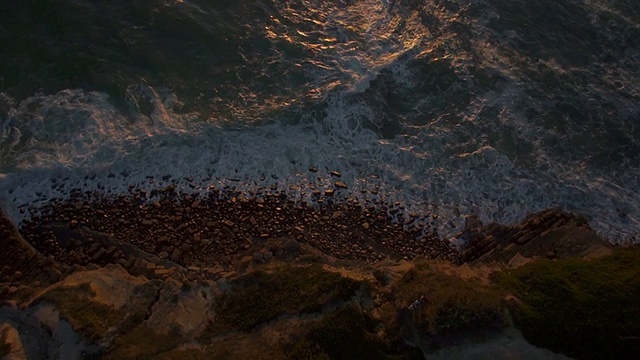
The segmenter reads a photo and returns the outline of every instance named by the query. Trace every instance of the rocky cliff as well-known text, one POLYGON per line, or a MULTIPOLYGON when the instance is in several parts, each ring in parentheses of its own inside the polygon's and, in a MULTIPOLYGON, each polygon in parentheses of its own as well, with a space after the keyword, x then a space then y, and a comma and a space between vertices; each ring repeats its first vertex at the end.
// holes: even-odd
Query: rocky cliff
MULTIPOLYGON (((295 228, 291 235, 244 237, 234 252, 216 254, 208 265, 191 249, 183 249, 170 237, 153 248, 139 241, 133 233, 104 232, 81 226, 63 212, 20 231, 3 215, 0 219, 2 269, 0 275, 0 353, 5 359, 82 358, 127 359, 259 358, 280 359, 323 358, 347 359, 364 358, 471 358, 480 354, 497 358, 539 359, 590 358, 599 353, 548 340, 540 330, 539 316, 562 317, 541 300, 550 295, 587 312, 598 303, 590 298, 608 284, 598 277, 582 280, 581 273, 600 273, 616 286, 605 300, 627 319, 639 319, 640 309, 629 297, 636 296, 640 269, 633 259, 640 259, 638 249, 612 249, 593 232, 582 218, 555 209, 532 215, 516 226, 484 225, 470 217, 465 230, 456 237, 467 243, 462 249, 439 250, 440 254, 453 251, 458 255, 429 259, 430 250, 420 255, 400 244, 384 253, 383 239, 372 243, 371 250, 362 250, 363 257, 350 257, 319 242, 309 241, 295 228), (566 292, 579 287, 586 300, 566 292), (547 282, 561 284, 556 289, 547 282), (559 278, 546 278, 557 273, 559 278)), ((592 334, 594 343, 615 339, 618 352, 608 352, 615 357, 640 354, 637 338, 640 327, 637 320, 628 320, 622 327, 610 326, 611 334, 592 334)), ((344 208, 313 220, 335 227, 343 216, 357 219, 344 208)), ((216 226, 238 230, 238 226, 218 220, 208 228, 189 233, 214 232, 216 226)), ((126 215, 109 222, 129 229, 126 215)), ((553 337, 575 341, 560 328, 553 337)), ((371 229, 378 219, 364 216, 371 229)), ((562 324, 545 318, 551 327, 562 328, 562 324)), ((358 230, 367 230, 359 217, 358 230)), ((145 215, 144 219, 152 222, 159 218, 145 215)), ((602 326, 600 317, 590 319, 602 326)), ((143 226, 138 234, 147 234, 143 226)))

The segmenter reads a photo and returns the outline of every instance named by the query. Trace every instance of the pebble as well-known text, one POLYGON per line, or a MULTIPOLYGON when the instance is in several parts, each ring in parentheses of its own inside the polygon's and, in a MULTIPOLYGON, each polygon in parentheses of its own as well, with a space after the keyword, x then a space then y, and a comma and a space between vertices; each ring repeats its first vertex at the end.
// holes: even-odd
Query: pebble
POLYGON ((341 188, 345 189, 347 188, 347 184, 343 181, 337 181, 336 180, 335 185, 337 188, 341 188))
MULTIPOLYGON (((112 199, 96 193, 67 202, 60 201, 43 210, 43 215, 26 222, 23 228, 25 236, 38 250, 70 264, 85 264, 90 261, 97 261, 100 266, 110 263, 120 263, 131 272, 138 268, 129 252, 97 242, 87 243, 83 240, 66 245, 63 256, 61 246, 46 226, 56 221, 56 217, 77 219, 79 227, 107 234, 157 256, 162 259, 168 259, 185 266, 193 264, 212 267, 217 263, 228 266, 230 258, 255 247, 250 240, 254 238, 271 239, 290 236, 316 248, 325 254, 343 258, 373 261, 389 256, 413 258, 417 254, 446 254, 453 260, 456 255, 449 250, 449 245, 426 232, 421 242, 414 241, 423 229, 416 224, 409 229, 393 223, 387 212, 391 207, 399 219, 404 217, 402 205, 387 205, 380 201, 363 206, 353 199, 334 198, 335 189, 313 190, 313 204, 299 203, 280 192, 270 192, 266 189, 244 194, 229 188, 213 191, 207 196, 176 193, 175 186, 171 192, 156 192, 157 200, 149 205, 142 197, 129 196, 112 199)), ((262 253, 262 259, 300 251, 300 244, 292 239, 288 246, 262 253)), ((345 182, 339 180, 335 182, 336 188, 347 187, 345 182)), ((132 188, 132 195, 141 193, 132 188)))

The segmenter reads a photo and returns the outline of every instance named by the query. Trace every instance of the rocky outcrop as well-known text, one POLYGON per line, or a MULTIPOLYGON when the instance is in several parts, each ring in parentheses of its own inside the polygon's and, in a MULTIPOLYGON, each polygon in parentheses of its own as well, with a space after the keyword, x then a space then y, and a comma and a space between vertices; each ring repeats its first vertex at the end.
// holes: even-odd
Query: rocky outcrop
MULTIPOLYGON (((109 230, 117 230, 117 225, 134 230, 133 225, 118 220, 134 216, 133 208, 111 212, 107 206, 75 219, 73 211, 45 216, 50 222, 32 227, 29 238, 37 242, 37 249, 29 245, 5 216, 0 223, 3 250, 0 254, 4 264, 0 285, 3 304, 0 308, 0 330, 12 356, 32 358, 148 358, 161 355, 170 358, 255 358, 261 356, 286 359, 300 358, 309 352, 331 354, 337 341, 344 349, 369 348, 373 358, 420 358, 425 355, 448 357, 451 344, 467 344, 470 340, 503 346, 506 336, 523 349, 517 354, 546 353, 529 345, 519 334, 512 339, 502 291, 489 286, 492 276, 505 266, 517 267, 536 258, 588 257, 612 251, 580 217, 554 209, 534 214, 516 226, 486 225, 471 217, 459 238, 468 244, 460 252, 466 263, 460 266, 458 261, 435 260, 416 255, 411 262, 398 256, 394 248, 413 254, 410 243, 388 238, 405 230, 365 211, 357 212, 345 205, 321 213, 311 209, 296 213, 314 220, 315 224, 292 223, 289 232, 279 222, 284 236, 255 236, 233 251, 212 255, 212 262, 194 261, 194 250, 180 247, 179 238, 147 232, 145 243, 122 235, 92 230, 88 225, 101 215, 119 215, 103 224, 109 230), (315 231, 313 226, 338 225, 338 243, 354 242, 342 221, 352 221, 360 231, 381 231, 385 228, 395 229, 379 236, 363 257, 345 258, 337 248, 325 248, 308 239, 315 231), (382 261, 367 263, 369 251, 383 253, 392 240, 392 249, 382 261), (435 354, 431 345, 438 343, 444 350, 435 354), (159 245, 155 247, 144 245, 148 241, 159 245)), ((193 220, 210 213, 205 202, 195 199, 186 211, 166 203, 164 209, 153 205, 140 213, 153 229, 156 215, 168 220, 166 213, 189 212, 187 224, 197 229, 189 238, 213 234, 218 227, 250 232, 260 220, 233 217, 193 220)), ((278 214, 286 202, 257 201, 229 211, 252 215, 244 206, 274 207, 267 212, 278 214)))
POLYGON ((0 296, 3 292, 10 291, 15 291, 15 286, 26 283, 38 282, 39 284, 46 285, 58 281, 61 277, 66 268, 56 263, 52 258, 46 257, 37 250, 23 238, 9 218, 8 218, 0 208, 0 282, 5 283, 5 288, 0 290, 0 296))
POLYGON ((480 261, 486 263, 497 262, 505 264, 520 265, 528 259, 544 257, 549 258, 585 257, 608 253, 612 247, 591 229, 584 218, 558 209, 549 209, 531 215, 515 226, 507 226, 493 223, 485 226, 476 218, 472 217, 468 219, 465 230, 456 236, 466 244, 461 251, 461 256, 464 262, 480 261))

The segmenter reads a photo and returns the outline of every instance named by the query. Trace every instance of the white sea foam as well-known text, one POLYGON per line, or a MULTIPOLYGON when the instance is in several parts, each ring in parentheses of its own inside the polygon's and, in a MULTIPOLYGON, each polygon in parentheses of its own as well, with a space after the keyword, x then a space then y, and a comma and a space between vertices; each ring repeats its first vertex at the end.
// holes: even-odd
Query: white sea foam
MULTIPOLYGON (((398 137, 383 140, 363 122, 376 124, 379 113, 359 97, 383 71, 393 76, 395 85, 409 87, 416 82, 401 57, 438 60, 435 49, 450 49, 451 35, 434 36, 422 23, 417 13, 396 6, 392 11, 380 1, 358 1, 351 7, 337 7, 328 2, 305 2, 306 9, 293 9, 288 20, 299 25, 311 23, 322 39, 307 46, 316 55, 302 63, 318 102, 327 103, 321 118, 304 113, 296 125, 283 125, 278 122, 232 130, 201 121, 196 115, 176 113, 172 108, 180 102, 171 92, 142 85, 129 86, 127 92, 135 120, 122 115, 103 93, 67 90, 51 95, 35 95, 16 105, 0 123, 0 202, 16 221, 29 215, 22 205, 38 207, 53 198, 65 198, 71 189, 94 190, 115 194, 127 194, 131 185, 148 189, 165 187, 172 180, 184 192, 207 192, 210 184, 234 186, 249 191, 274 184, 298 197, 308 200, 311 189, 334 187, 329 170, 338 170, 349 187, 348 193, 362 201, 374 196, 403 203, 408 211, 439 214, 434 225, 445 239, 462 229, 467 215, 477 215, 485 222, 515 223, 530 213, 555 206, 586 216, 592 227, 613 242, 636 241, 640 225, 639 169, 632 164, 617 173, 562 160, 543 145, 548 133, 526 120, 521 108, 546 106, 539 102, 530 103, 511 62, 519 60, 500 53, 481 28, 496 14, 476 23, 476 52, 482 66, 502 75, 502 91, 478 93, 453 125, 446 116, 432 118, 427 125, 407 125, 398 137), (500 109, 496 124, 484 124, 487 128, 507 124, 517 137, 531 143, 536 161, 525 166, 493 147, 468 124, 483 124, 482 110, 489 107, 500 109), (152 106, 148 116, 140 114, 144 103, 152 106), (458 145, 461 134, 472 140, 458 145), (312 165, 320 170, 316 173, 307 171, 312 165), (360 192, 375 189, 377 194, 360 192)), ((462 78, 470 57, 462 51, 453 57, 448 50, 437 55, 451 60, 452 67, 462 78)), ((273 24, 272 34, 305 45, 306 34, 292 34, 290 26, 273 24)), ((458 21, 457 15, 438 7, 431 10, 444 26, 458 21)), ((637 116, 639 107, 613 101, 624 116, 637 116)), ((612 84, 621 76, 607 73, 612 84)), ((632 87, 632 83, 620 82, 621 86, 632 87)), ((507 41, 518 34, 506 34, 507 41)))
POLYGON ((548 164, 547 170, 516 168, 509 158, 492 147, 483 146, 469 153, 448 154, 443 143, 449 140, 446 133, 422 132, 385 141, 353 120, 368 110, 361 104, 347 104, 338 96, 330 99, 325 121, 292 125, 271 124, 239 130, 226 130, 171 112, 171 102, 150 88, 145 90, 153 97, 154 110, 149 118, 141 116, 134 122, 119 114, 104 94, 78 90, 64 91, 54 95, 38 95, 24 101, 2 123, 3 163, 7 169, 0 177, 2 205, 16 221, 28 215, 19 212, 22 205, 38 206, 55 197, 65 198, 71 189, 99 190, 114 194, 127 194, 131 185, 148 189, 166 186, 169 182, 160 179, 169 174, 183 192, 206 192, 210 185, 231 185, 250 190, 275 184, 301 198, 308 198, 312 188, 328 188, 333 186, 329 170, 339 170, 353 197, 363 198, 362 189, 379 189, 378 195, 390 201, 401 201, 410 211, 439 213, 437 227, 441 236, 451 236, 463 226, 465 215, 476 214, 486 222, 514 223, 533 211, 556 206, 585 215, 599 232, 613 241, 631 239, 640 227, 638 181, 631 171, 615 175, 564 167, 560 164, 548 164), (310 166, 318 166, 318 173, 308 172, 310 166), (148 176, 155 176, 152 184, 148 176))

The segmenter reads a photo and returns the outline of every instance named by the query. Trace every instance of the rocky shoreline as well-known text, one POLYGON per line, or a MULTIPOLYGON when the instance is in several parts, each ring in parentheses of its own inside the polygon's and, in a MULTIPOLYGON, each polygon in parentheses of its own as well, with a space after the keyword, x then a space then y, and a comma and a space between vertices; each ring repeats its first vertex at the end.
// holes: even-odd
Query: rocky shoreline
MULTIPOLYGON (((218 344, 232 353, 232 358, 252 358, 220 343, 238 335, 243 340, 261 338, 285 323, 311 321, 315 324, 333 316, 335 311, 351 319, 370 316, 387 329, 374 354, 411 359, 432 354, 441 346, 467 338, 469 326, 475 335, 486 332, 506 335, 501 331, 508 322, 501 307, 518 308, 513 296, 487 286, 489 275, 542 259, 591 258, 604 256, 614 251, 579 217, 554 208, 533 214, 517 225, 483 224, 472 216, 456 239, 467 244, 459 249, 428 230, 436 215, 407 213, 400 204, 373 203, 363 206, 332 191, 315 194, 314 204, 299 203, 276 191, 246 194, 227 189, 212 189, 209 197, 179 193, 171 186, 155 193, 133 190, 130 196, 106 197, 96 193, 73 192, 67 201, 55 200, 42 209, 30 209, 32 216, 17 229, 3 213, 0 217, 0 263, 0 324, 12 353, 40 357, 46 353, 73 359, 90 354, 95 358, 121 358, 120 340, 141 352, 138 331, 149 331, 160 339, 178 330, 180 341, 194 345, 203 343, 218 344), (253 312, 254 306, 234 308, 235 304, 261 302, 266 295, 260 285, 307 296, 292 302, 287 297, 275 296, 268 314, 260 313, 244 327, 235 329, 236 319, 220 323, 227 315, 248 321, 244 314, 253 312), (52 303, 56 318, 75 334, 75 344, 59 345, 56 334, 44 335, 46 326, 39 314, 52 303), (33 321, 36 333, 21 336, 45 338, 37 350, 17 339, 20 321, 33 321), (461 319, 437 325, 444 310, 459 313, 461 319), (113 296, 132 299, 134 306, 112 305, 113 296), (176 300, 187 313, 177 316, 176 300), (263 322, 281 318, 282 312, 291 314, 273 324, 263 322), (101 315, 75 315, 87 309, 101 315), (423 295, 430 293, 444 298, 436 301, 423 295), (333 289, 343 289, 320 302, 333 289), (445 310, 451 306, 462 306, 456 310, 445 310), (314 279, 300 282, 299 277, 314 279)), ((322 347, 324 339, 297 326, 282 331, 288 342, 322 347)), ((302 350, 269 343, 275 358, 297 358, 302 350)), ((529 351, 538 351, 518 335, 513 340, 529 351)), ((196 357, 207 358, 221 354, 198 350, 196 357)), ((559 355, 545 353, 545 358, 565 359, 559 355)), ((324 352, 332 355, 331 349, 323 347, 324 352)))
POLYGON ((163 278, 174 275, 190 281, 233 277, 254 265, 278 261, 312 262, 320 258, 359 264, 374 264, 386 259, 411 261, 417 257, 450 261, 455 264, 496 261, 505 264, 537 257, 557 258, 581 256, 599 251, 606 252, 610 247, 590 229, 584 218, 555 209, 546 210, 528 217, 518 225, 483 224, 474 217, 468 217, 464 231, 455 236, 466 245, 460 248, 430 232, 428 225, 437 215, 406 213, 400 204, 371 203, 367 207, 339 196, 332 191, 314 193, 315 202, 310 204, 287 198, 286 194, 275 191, 250 194, 212 188, 208 197, 176 192, 175 187, 170 186, 152 193, 134 189, 129 196, 110 197, 97 193, 73 191, 67 200, 53 200, 43 208, 30 210, 34 215, 17 230, 6 216, 2 216, 4 266, 0 271, 3 282, 15 285, 31 281, 47 284, 57 281, 64 275, 83 268, 118 264, 132 274, 163 278))
POLYGON ((355 202, 340 198, 332 192, 318 193, 316 203, 312 204, 291 200, 284 194, 276 192, 248 195, 237 192, 213 190, 210 196, 202 197, 191 194, 180 194, 170 187, 160 192, 158 200, 150 202, 146 199, 154 194, 141 192, 115 198, 94 197, 75 192, 66 202, 54 201, 22 224, 21 231, 25 239, 42 253, 68 265, 119 263, 127 268, 131 267, 127 251, 115 243, 127 244, 159 258, 188 267, 203 267, 229 264, 232 258, 242 255, 251 255, 258 261, 282 256, 276 251, 255 254, 255 247, 272 240, 285 239, 307 245, 335 259, 373 263, 387 258, 411 260, 417 256, 459 262, 459 254, 448 242, 438 239, 436 235, 425 231, 425 215, 405 214, 399 204, 374 204, 364 207, 355 202), (88 236, 92 231, 102 235, 88 236))

